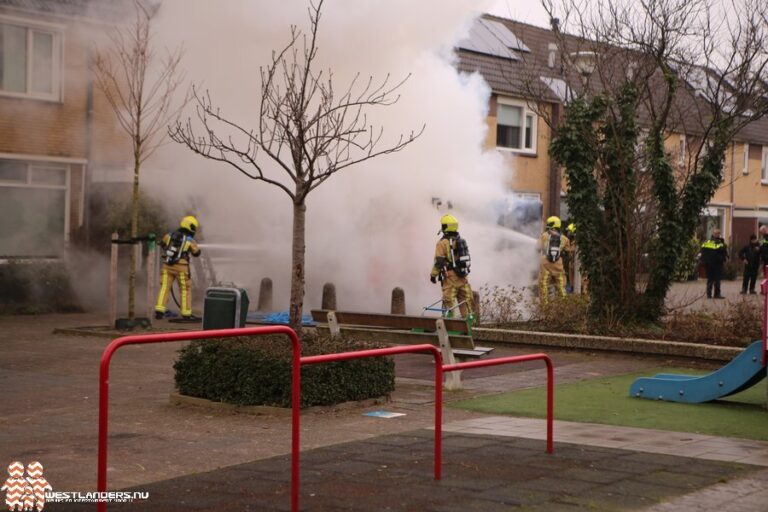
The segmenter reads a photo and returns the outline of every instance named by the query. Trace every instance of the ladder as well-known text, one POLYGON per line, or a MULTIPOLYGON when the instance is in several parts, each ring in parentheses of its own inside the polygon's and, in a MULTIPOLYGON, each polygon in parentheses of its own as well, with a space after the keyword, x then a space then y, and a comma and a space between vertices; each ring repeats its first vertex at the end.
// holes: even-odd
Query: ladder
MULTIPOLYGON (((192 258, 196 266, 195 272, 200 276, 201 281, 205 286, 205 288, 219 286, 219 283, 216 277, 214 268, 210 256, 207 251, 203 250, 198 258, 192 258)), ((202 242, 201 237, 197 237, 197 242, 202 242)))

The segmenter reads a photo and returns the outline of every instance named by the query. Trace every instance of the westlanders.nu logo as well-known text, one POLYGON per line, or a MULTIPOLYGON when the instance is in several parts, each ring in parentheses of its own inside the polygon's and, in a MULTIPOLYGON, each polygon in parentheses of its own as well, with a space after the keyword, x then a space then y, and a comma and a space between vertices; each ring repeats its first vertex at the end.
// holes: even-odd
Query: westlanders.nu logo
POLYGON ((42 511, 45 505, 47 491, 52 491, 52 487, 44 477, 42 464, 36 461, 29 463, 26 468, 26 477, 24 464, 16 460, 8 466, 8 477, 0 489, 6 492, 5 503, 9 511, 42 511))
POLYGON ((41 463, 36 461, 29 463, 26 468, 26 477, 24 464, 16 460, 8 466, 8 477, 0 490, 5 491, 6 495, 5 503, 8 511, 43 511, 46 502, 85 503, 110 502, 132 502, 136 500, 146 500, 149 496, 148 492, 117 491, 101 492, 53 491, 52 487, 43 476, 43 467, 41 463))

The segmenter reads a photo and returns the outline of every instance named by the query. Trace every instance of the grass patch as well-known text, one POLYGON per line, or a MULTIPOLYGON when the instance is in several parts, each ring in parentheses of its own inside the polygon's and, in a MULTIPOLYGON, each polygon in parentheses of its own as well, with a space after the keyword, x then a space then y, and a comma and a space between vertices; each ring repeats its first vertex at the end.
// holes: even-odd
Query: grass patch
MULTIPOLYGON (((700 404, 684 404, 629 397, 628 392, 631 384, 637 377, 652 376, 657 373, 706 374, 700 370, 664 367, 637 373, 580 381, 575 383, 555 385, 555 419, 559 420, 645 428, 760 440, 768 440, 768 411, 764 407, 766 400, 766 383, 763 381, 747 390, 724 399, 700 404)), ((450 407, 492 414, 545 418, 546 389, 542 387, 448 403, 450 407)))

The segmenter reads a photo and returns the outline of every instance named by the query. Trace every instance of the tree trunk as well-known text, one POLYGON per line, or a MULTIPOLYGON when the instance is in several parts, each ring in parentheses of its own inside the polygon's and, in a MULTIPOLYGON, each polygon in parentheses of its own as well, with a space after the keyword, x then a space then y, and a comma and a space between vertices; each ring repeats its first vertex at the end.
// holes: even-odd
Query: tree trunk
MULTIPOLYGON (((131 244, 128 286, 128 319, 135 319, 135 290, 136 278, 137 256, 137 247, 131 244)), ((130 234, 131 238, 136 238, 138 234, 139 200, 139 176, 140 164, 138 158, 135 161, 132 195, 131 220, 131 229, 130 234)))
POLYGON ((293 213, 292 254, 290 306, 289 311, 289 324, 300 336, 302 329, 301 323, 303 308, 303 299, 305 291, 305 226, 306 206, 303 200, 299 202, 294 202, 293 213))

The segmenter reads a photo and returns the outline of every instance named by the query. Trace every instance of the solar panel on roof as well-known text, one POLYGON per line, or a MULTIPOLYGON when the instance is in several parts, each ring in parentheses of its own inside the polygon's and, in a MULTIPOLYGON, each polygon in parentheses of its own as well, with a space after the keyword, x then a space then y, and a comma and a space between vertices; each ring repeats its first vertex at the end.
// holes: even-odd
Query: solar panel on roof
POLYGON ((528 47, 519 40, 506 26, 499 22, 491 20, 475 19, 470 29, 468 37, 460 41, 457 45, 458 48, 494 56, 515 60, 521 60, 514 52, 519 51, 529 52, 528 47))
POLYGON ((483 25, 500 41, 508 48, 519 51, 530 52, 529 48, 509 30, 510 29, 499 21, 480 19, 479 22, 483 25))

